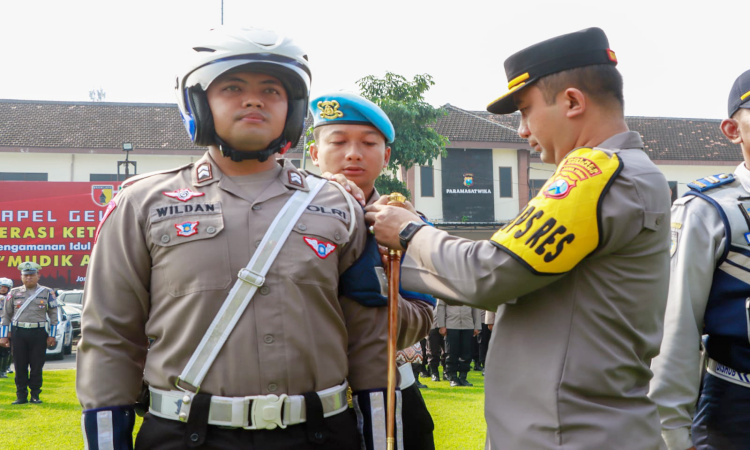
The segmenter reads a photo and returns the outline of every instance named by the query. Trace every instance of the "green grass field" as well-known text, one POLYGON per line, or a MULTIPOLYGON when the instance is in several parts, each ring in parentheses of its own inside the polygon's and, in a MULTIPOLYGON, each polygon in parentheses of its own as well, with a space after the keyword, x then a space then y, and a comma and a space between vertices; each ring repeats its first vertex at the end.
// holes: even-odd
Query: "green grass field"
MULTIPOLYGON (((41 397, 44 403, 40 405, 10 405, 15 399, 15 387, 13 373, 6 379, 0 379, 0 448, 4 450, 49 449, 62 450, 83 448, 80 425, 80 407, 75 394, 75 370, 44 371, 44 385, 41 397)), ((480 372, 472 371, 468 376, 474 387, 451 388, 448 381, 433 382, 428 379, 420 380, 430 388, 421 390, 435 423, 435 447, 440 450, 483 450, 485 435, 485 423, 483 415, 484 401, 484 380, 480 372)), ((140 426, 140 418, 135 425, 140 426)))

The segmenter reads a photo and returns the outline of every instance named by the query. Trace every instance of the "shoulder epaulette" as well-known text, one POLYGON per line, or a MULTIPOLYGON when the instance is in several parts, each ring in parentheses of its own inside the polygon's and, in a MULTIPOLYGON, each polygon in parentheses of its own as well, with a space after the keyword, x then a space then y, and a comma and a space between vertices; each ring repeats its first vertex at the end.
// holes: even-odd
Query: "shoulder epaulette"
POLYGON ((693 190, 700 192, 704 192, 711 189, 727 184, 732 183, 735 179, 734 175, 730 173, 723 173, 698 179, 690 183, 688 183, 688 187, 693 190))
POLYGON ((130 186, 139 181, 156 175, 178 172, 191 166, 195 163, 191 162, 181 166, 169 169, 159 171, 155 171, 133 176, 124 181, 121 186, 124 188, 130 186))

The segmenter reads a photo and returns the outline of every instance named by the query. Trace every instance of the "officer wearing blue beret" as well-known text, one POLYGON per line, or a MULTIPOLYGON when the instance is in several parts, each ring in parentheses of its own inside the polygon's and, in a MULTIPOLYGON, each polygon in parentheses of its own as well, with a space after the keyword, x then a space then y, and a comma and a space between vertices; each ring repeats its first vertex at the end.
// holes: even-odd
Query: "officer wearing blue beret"
POLYGON ((57 304, 54 292, 49 288, 38 284, 40 266, 37 262, 27 261, 18 265, 23 285, 13 289, 7 294, 0 329, 0 346, 7 346, 12 335, 12 350, 16 375, 15 379, 17 399, 12 404, 24 404, 29 402, 28 395, 30 389, 30 402, 34 404, 43 403, 39 398, 43 381, 42 373, 46 355, 46 348, 54 346, 56 342, 55 336, 58 323, 57 304), (45 326, 48 319, 50 324, 50 332, 48 336, 45 326))
POLYGON ((750 252, 750 136, 750 69, 736 79, 729 93, 727 118, 722 121, 720 128, 729 141, 739 145, 744 161, 737 166, 733 173, 717 174, 699 179, 689 184, 690 190, 673 204, 672 210, 671 246, 672 260, 669 295, 664 328, 664 339, 660 354, 653 362, 654 379, 651 384, 650 396, 659 406, 663 437, 670 450, 699 449, 747 449, 750 443, 750 323, 750 267, 747 257, 750 252), (705 336, 704 359, 700 353, 702 337, 705 336))
MULTIPOLYGON (((363 192, 368 206, 381 197, 374 186, 375 180, 388 163, 391 150, 389 146, 395 140, 395 129, 385 112, 374 103, 360 96, 343 91, 319 96, 310 101, 310 111, 314 120, 314 141, 309 148, 313 163, 332 178, 345 184, 347 180, 353 181, 363 192), (339 175, 347 179, 342 180, 339 175)), ((411 364, 406 363, 397 367, 401 376, 400 390, 402 402, 403 444, 404 449, 423 450, 434 450, 433 430, 435 425, 418 388, 418 378, 411 364)), ((423 339, 429 332, 433 319, 433 306, 429 303, 416 299, 414 294, 402 290, 399 299, 399 325, 398 348, 407 348, 423 339)), ((382 340, 382 352, 387 353, 386 341, 382 340)), ((412 204, 406 201, 407 208, 413 208, 412 204)))
POLYGON ((648 399, 651 359, 659 352, 669 276, 669 188, 664 176, 643 151, 644 144, 638 132, 629 131, 624 118, 622 78, 616 67, 617 59, 603 30, 595 27, 551 38, 515 53, 504 61, 509 89, 487 107, 490 112, 502 115, 520 111, 519 136, 528 141, 529 149, 539 153, 542 161, 557 166, 553 175, 514 220, 498 230, 490 240, 476 241, 456 237, 436 228, 422 226, 418 218, 407 211, 380 203, 367 207, 367 220, 373 223, 377 241, 391 248, 405 250, 402 268, 402 285, 407 289, 429 293, 452 304, 464 304, 497 312, 485 373, 487 448, 532 449, 656 449, 662 446, 656 405, 648 399))

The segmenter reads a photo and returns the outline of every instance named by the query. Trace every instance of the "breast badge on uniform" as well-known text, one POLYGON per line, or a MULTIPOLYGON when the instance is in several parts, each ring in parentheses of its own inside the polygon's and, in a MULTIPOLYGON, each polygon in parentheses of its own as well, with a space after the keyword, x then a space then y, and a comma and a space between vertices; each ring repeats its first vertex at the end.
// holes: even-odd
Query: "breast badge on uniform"
POLYGON ((186 202, 195 197, 204 196, 206 193, 192 191, 188 188, 183 188, 170 192, 163 192, 163 196, 164 195, 168 197, 173 198, 182 202, 186 202))
POLYGON ((330 255, 336 248, 336 245, 329 242, 320 241, 315 238, 304 236, 303 235, 303 239, 308 246, 313 249, 319 258, 324 259, 330 255))
POLYGON ((194 235, 198 233, 198 229, 199 221, 193 222, 188 221, 181 224, 176 224, 174 225, 177 230, 177 236, 188 237, 194 235))

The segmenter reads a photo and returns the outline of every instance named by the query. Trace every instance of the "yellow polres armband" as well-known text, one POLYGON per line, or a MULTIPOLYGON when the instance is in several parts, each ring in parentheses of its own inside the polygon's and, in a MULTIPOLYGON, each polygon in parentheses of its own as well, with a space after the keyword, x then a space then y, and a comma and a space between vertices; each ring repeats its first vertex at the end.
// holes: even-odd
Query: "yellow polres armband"
POLYGON ((537 196, 532 199, 518 216, 496 232, 490 240, 506 249, 537 274, 561 274, 570 271, 584 258, 598 247, 600 236, 599 224, 600 202, 623 165, 617 154, 609 154, 599 149, 580 148, 573 151, 559 164, 555 173, 544 185, 537 196))

